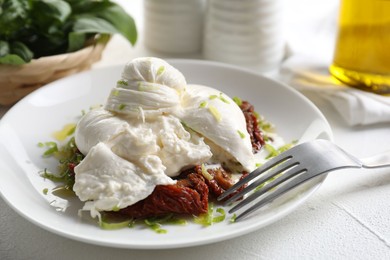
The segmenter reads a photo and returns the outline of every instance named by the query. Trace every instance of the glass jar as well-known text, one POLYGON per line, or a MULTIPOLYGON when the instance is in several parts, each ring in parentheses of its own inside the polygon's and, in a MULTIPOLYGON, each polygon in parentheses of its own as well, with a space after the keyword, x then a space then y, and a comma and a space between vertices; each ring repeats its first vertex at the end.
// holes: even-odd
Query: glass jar
POLYGON ((336 44, 333 62, 329 69, 332 76, 347 85, 368 91, 380 94, 390 94, 390 52, 389 48, 390 44, 390 0, 341 0, 339 19, 339 29, 336 44))

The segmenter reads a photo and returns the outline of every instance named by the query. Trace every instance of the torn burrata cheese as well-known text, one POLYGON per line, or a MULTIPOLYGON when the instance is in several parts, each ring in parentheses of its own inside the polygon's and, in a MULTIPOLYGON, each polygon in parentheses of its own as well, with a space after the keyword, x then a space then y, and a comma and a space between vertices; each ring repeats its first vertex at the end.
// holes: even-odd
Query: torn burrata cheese
POLYGON ((186 125, 204 137, 207 144, 212 148, 214 156, 217 162, 224 162, 232 169, 235 163, 239 163, 242 169, 249 171, 253 170, 254 164, 253 155, 250 137, 247 131, 245 118, 242 111, 230 97, 218 90, 210 87, 199 85, 188 85, 187 90, 183 96, 182 105, 185 109, 183 114, 177 114, 186 125))
POLYGON ((156 185, 170 185, 176 182, 172 177, 178 176, 183 169, 199 164, 216 163, 229 165, 236 169, 250 171, 255 168, 250 137, 246 129, 246 122, 243 114, 237 104, 225 94, 211 87, 196 85, 188 85, 182 73, 163 60, 156 58, 138 58, 126 64, 121 75, 103 107, 90 110, 78 123, 75 132, 75 139, 78 149, 86 156, 79 165, 75 167, 75 183, 73 188, 77 196, 86 203, 84 209, 89 210, 93 213, 124 208, 144 199, 152 193, 156 185))

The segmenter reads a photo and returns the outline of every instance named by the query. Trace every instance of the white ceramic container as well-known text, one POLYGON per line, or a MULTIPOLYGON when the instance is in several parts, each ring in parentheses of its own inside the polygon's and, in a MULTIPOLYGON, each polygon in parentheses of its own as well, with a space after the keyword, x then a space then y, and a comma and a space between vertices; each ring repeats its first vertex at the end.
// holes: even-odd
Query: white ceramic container
POLYGON ((144 0, 144 23, 145 43, 146 47, 154 51, 165 53, 173 53, 178 54, 199 52, 202 46, 203 32, 203 25, 205 4, 205 0, 144 0))
POLYGON ((203 54, 206 59, 214 60, 238 65, 248 67, 261 73, 265 73, 277 70, 283 59, 285 52, 285 40, 283 30, 283 0, 209 0, 206 10, 203 44, 203 54))

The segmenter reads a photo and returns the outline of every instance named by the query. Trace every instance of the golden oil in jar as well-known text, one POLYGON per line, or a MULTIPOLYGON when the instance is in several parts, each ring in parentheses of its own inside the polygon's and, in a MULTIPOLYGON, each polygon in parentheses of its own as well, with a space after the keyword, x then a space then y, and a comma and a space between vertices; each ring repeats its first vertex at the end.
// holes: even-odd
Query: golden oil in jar
POLYGON ((341 0, 338 34, 336 44, 333 62, 329 69, 332 76, 347 85, 380 94, 390 94, 390 0, 341 0))

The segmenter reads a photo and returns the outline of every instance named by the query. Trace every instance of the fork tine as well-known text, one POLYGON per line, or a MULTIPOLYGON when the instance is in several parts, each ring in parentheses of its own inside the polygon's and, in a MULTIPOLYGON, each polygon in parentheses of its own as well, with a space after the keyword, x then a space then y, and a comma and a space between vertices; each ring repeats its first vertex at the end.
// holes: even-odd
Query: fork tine
MULTIPOLYGON (((234 221, 237 221, 241 219, 265 205, 269 203, 278 198, 287 192, 299 186, 305 182, 325 172, 323 172, 316 175, 304 174, 304 171, 303 174, 301 174, 295 178, 291 180, 291 181, 284 184, 278 189, 261 199, 248 209, 243 212, 236 217, 234 221)), ((233 213, 231 212, 229 211, 229 213, 233 213)))
POLYGON ((241 187, 249 182, 264 172, 265 172, 277 165, 282 163, 292 158, 292 157, 287 151, 282 155, 284 156, 277 156, 273 158, 272 158, 266 162, 261 166, 255 170, 253 171, 247 176, 236 183, 217 198, 218 201, 221 201, 235 192, 241 187))
POLYGON ((225 201, 224 204, 226 205, 237 200, 249 192, 254 190, 255 189, 260 185, 269 181, 276 176, 281 173, 286 171, 287 170, 292 168, 298 164, 297 162, 290 162, 291 158, 287 160, 286 160, 279 164, 278 164, 271 169, 262 172, 263 176, 260 176, 260 178, 256 180, 248 186, 225 201))
MULTIPOLYGON (((307 170, 301 167, 296 163, 292 164, 292 166, 297 166, 295 167, 290 167, 287 171, 283 173, 283 175, 277 178, 271 182, 267 184, 257 191, 254 191, 251 195, 246 198, 229 210, 229 213, 232 213, 247 205, 251 202, 258 198, 265 193, 295 176, 301 173, 306 171, 307 170)), ((262 184, 260 181, 257 186, 262 184)))

